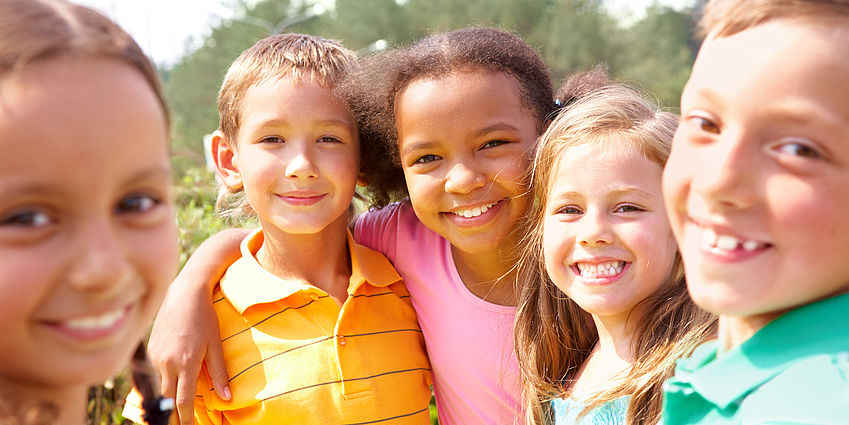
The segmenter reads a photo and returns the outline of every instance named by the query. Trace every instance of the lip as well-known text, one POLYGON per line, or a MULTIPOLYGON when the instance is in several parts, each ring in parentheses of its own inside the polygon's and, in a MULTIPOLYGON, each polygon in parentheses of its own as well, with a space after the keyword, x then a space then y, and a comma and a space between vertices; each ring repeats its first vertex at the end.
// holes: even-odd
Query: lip
POLYGON ((328 195, 325 193, 310 191, 291 191, 276 195, 282 200, 288 204, 294 206, 311 206, 323 200, 328 195))
POLYGON ((442 212, 441 214, 455 225, 459 227, 472 228, 482 226, 490 222, 495 218, 506 203, 507 199, 500 199, 502 200, 477 203, 454 208, 449 211, 442 212), (485 211, 474 217, 466 217, 455 214, 455 212, 475 209, 484 207, 490 205, 485 211))
POLYGON ((630 268, 632 264, 632 262, 617 258, 607 258, 595 257, 593 258, 581 259, 571 262, 568 267, 572 270, 577 280, 578 280, 589 286, 600 286, 609 285, 614 283, 621 279, 630 268), (624 266, 621 271, 614 275, 594 278, 588 278, 583 276, 577 266, 578 263, 601 264, 615 261, 624 262, 624 266))
POLYGON ((118 333, 125 325, 131 312, 137 303, 133 303, 120 308, 109 310, 104 310, 99 313, 95 313, 62 320, 43 320, 38 323, 58 333, 66 338, 82 342, 92 342, 108 338, 118 333))
POLYGON ((712 223, 702 220, 689 218, 686 231, 690 244, 697 247, 705 258, 718 262, 730 263, 746 261, 760 256, 772 249, 773 245, 760 239, 743 236, 726 226, 712 223), (708 242, 704 239, 722 238, 724 237, 736 240, 735 246, 731 249, 719 247, 719 242, 708 242), (747 243, 751 247, 745 247, 747 243), (707 234, 712 231, 713 235, 707 234))

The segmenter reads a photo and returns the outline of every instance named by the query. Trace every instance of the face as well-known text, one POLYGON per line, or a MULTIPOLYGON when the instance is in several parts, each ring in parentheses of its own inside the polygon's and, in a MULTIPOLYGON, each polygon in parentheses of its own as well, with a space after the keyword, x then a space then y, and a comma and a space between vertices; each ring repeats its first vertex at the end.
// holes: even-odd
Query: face
POLYGON ((756 320, 769 319, 793 307, 849 290, 849 215, 849 196, 849 93, 846 88, 849 75, 849 56, 834 54, 849 44, 849 33, 845 27, 840 31, 829 25, 801 24, 797 21, 775 20, 725 38, 710 37, 703 45, 682 98, 682 119, 664 177, 664 188, 670 220, 681 248, 691 296, 701 307, 718 314, 756 320))
POLYGON ((543 232, 543 246, 546 269, 555 285, 571 298, 583 309, 596 316, 626 318, 635 305, 655 292, 669 276, 674 262, 676 247, 663 207, 661 188, 661 167, 627 144, 611 142, 582 144, 569 148, 559 161, 551 180, 544 211, 543 232))
POLYGON ((150 87, 138 71, 114 60, 51 59, 27 65, 20 75, 0 77, 0 223, 0 341, 0 370, 3 378, 20 384, 47 388, 85 385, 106 379, 126 363, 147 330, 176 268, 176 234, 169 189, 170 183, 167 131, 164 115, 150 87))
POLYGON ((331 89, 322 87, 308 79, 295 79, 286 77, 267 81, 249 89, 244 98, 236 149, 218 153, 231 156, 218 163, 225 165, 224 174, 229 177, 228 184, 242 186, 252 207, 256 212, 264 230, 268 233, 281 232, 289 234, 313 234, 321 232, 331 226, 336 230, 346 227, 348 209, 352 199, 357 181, 360 161, 358 132, 353 117, 344 104, 332 95, 331 89))
POLYGON ((440 78, 413 81, 398 97, 396 104, 396 123, 398 132, 400 156, 413 209, 422 223, 445 238, 456 248, 467 253, 488 253, 505 247, 508 235, 527 208, 526 186, 522 182, 522 177, 530 162, 530 156, 538 135, 538 122, 533 113, 521 103, 518 81, 508 74, 474 71, 452 73, 440 78))

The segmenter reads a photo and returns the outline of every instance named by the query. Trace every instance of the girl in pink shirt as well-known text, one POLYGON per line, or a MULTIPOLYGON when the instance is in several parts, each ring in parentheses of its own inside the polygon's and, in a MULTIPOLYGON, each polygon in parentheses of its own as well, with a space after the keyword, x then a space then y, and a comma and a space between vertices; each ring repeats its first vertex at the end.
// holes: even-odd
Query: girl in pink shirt
MULTIPOLYGON (((491 424, 514 423, 520 416, 518 369, 512 345, 512 328, 518 299, 515 266, 519 236, 513 231, 530 204, 524 177, 540 134, 554 105, 550 78, 540 57, 520 39, 508 33, 490 28, 472 28, 429 36, 411 47, 365 59, 362 75, 351 80, 347 97, 357 100, 352 106, 360 121, 361 133, 383 141, 389 158, 384 172, 368 183, 405 192, 409 199, 360 216, 355 226, 356 240, 385 254, 404 277, 423 330, 431 362, 440 421, 443 425, 480 423, 491 424)), ((221 251, 236 253, 237 248, 230 235, 217 237, 218 243, 207 243, 169 295, 152 334, 151 350, 163 376, 163 392, 177 395, 178 409, 194 395, 192 386, 203 356, 213 381, 224 396, 227 380, 220 363, 220 350, 207 289, 200 290, 198 281, 211 281, 210 274, 220 267, 221 251)), ((190 423, 191 415, 181 416, 182 423, 190 423)))

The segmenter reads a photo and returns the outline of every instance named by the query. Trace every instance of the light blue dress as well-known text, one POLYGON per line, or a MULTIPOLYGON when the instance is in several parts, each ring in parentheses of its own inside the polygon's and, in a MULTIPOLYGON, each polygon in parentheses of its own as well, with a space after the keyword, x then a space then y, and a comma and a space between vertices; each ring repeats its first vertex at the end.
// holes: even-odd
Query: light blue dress
POLYGON ((554 412, 555 421, 555 425, 624 425, 626 421, 626 413, 630 398, 626 396, 615 399, 601 405, 590 411, 579 420, 577 418, 583 409, 584 405, 579 402, 572 399, 566 399, 560 398, 552 400, 551 405, 554 412))

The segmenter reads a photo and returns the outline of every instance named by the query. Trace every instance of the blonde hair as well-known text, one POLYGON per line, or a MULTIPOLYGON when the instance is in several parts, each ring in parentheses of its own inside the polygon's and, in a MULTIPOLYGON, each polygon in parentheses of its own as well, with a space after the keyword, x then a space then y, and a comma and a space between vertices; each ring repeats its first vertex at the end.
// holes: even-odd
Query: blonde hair
POLYGON ((0 76, 22 72, 29 62, 62 57, 102 58, 118 60, 138 70, 148 83, 161 105, 167 124, 169 119, 168 110, 161 88, 160 79, 153 65, 131 36, 108 18, 94 10, 62 0, 0 0, 0 76))
POLYGON ((704 36, 715 33, 717 37, 724 37, 732 35, 770 20, 784 18, 826 20, 840 23, 849 26, 849 0, 712 0, 706 5, 704 14, 700 22, 700 34, 704 36))
MULTIPOLYGON (((678 121, 675 115, 661 110, 637 91, 624 85, 610 84, 590 92, 564 108, 541 136, 530 177, 534 202, 519 229, 524 235, 518 268, 522 286, 515 326, 515 343, 523 384, 523 401, 527 424, 543 423, 552 420, 548 400, 567 394, 572 377, 585 361, 598 339, 597 330, 590 316, 556 287, 547 274, 543 259, 542 236, 544 211, 552 179, 561 158, 573 147, 590 143, 625 143, 642 153, 648 159, 663 166, 669 156, 671 139, 678 121)), ((649 313, 639 319, 632 341, 636 359, 622 384, 593 396, 582 413, 621 396, 631 396, 626 422, 633 424, 654 424, 660 419, 662 382, 672 374, 675 359, 688 354, 699 343, 714 333, 714 318, 694 305, 688 297, 680 256, 676 254, 675 263, 665 283, 651 296, 640 303, 649 313)), ((581 93, 578 87, 571 89, 581 93)))
MULTIPOLYGON (((288 33, 270 36, 260 40, 244 51, 240 55, 229 67, 218 95, 219 129, 234 149, 240 122, 240 114, 247 89, 269 80, 290 77, 297 80, 308 79, 324 87, 333 88, 356 67, 356 55, 336 41, 305 34, 288 33)), ((223 214, 227 216, 238 216, 252 213, 252 209, 243 193, 243 187, 228 187, 222 183, 220 187, 216 206, 224 210, 223 214)))

